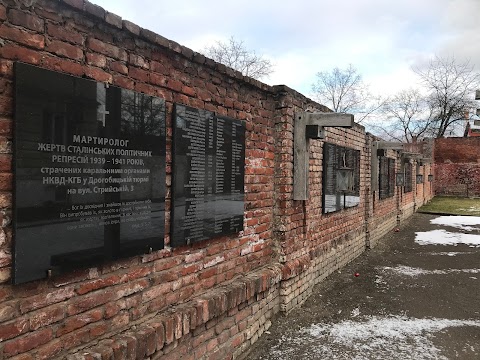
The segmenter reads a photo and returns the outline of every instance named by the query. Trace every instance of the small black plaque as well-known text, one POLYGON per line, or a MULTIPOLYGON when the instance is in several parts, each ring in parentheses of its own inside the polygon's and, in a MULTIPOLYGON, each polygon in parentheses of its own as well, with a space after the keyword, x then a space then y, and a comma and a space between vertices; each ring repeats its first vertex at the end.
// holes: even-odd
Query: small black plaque
POLYGON ((163 248, 164 243, 165 179, 165 103, 162 99, 84 79, 63 74, 16 62, 15 71, 16 105, 15 122, 14 257, 13 280, 15 284, 42 278, 50 273, 163 248))
POLYGON ((379 199, 385 199, 389 197, 393 197, 395 193, 395 186, 396 182, 395 173, 395 160, 387 157, 381 156, 379 162, 379 199))
POLYGON ((210 111, 202 110, 176 104, 175 109, 174 129, 172 205, 173 209, 172 217, 171 246, 178 246, 193 243, 223 235, 237 233, 243 229, 244 202, 245 135, 245 127, 241 121, 216 115, 210 111))
POLYGON ((406 164, 405 162, 405 182, 404 191, 405 193, 412 192, 413 190, 413 184, 412 186, 413 178, 413 168, 412 164, 407 162, 406 164))
POLYGON ((329 213, 338 211, 344 208, 357 206, 360 202, 360 151, 344 147, 329 143, 324 143, 323 150, 323 192, 322 196, 323 208, 323 213, 329 213))

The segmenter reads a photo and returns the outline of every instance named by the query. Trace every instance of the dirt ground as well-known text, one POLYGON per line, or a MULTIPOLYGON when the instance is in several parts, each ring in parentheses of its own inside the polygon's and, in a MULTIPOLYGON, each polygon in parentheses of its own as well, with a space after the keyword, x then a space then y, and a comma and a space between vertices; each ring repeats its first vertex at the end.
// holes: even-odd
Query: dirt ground
POLYGON ((303 306, 293 311, 287 316, 281 315, 274 319, 272 326, 253 347, 247 358, 251 360, 366 359, 480 359, 480 222, 471 226, 459 226, 432 224, 430 220, 439 219, 438 215, 421 214, 417 213, 396 232, 389 233, 376 248, 370 250, 316 287, 313 294, 303 306), (436 240, 439 235, 461 240, 459 244, 442 245, 436 240), (423 245, 415 241, 417 232, 423 232, 423 245))

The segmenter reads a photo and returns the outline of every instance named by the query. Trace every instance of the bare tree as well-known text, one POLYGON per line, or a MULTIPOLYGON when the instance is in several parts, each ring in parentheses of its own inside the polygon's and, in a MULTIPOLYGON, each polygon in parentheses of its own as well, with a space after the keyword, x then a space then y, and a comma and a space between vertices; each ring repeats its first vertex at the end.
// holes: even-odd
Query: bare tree
POLYGON ((355 67, 350 64, 346 69, 335 68, 328 72, 320 72, 316 74, 317 80, 312 86, 312 90, 317 101, 331 108, 334 112, 343 113, 352 113, 358 116, 355 120, 358 122, 362 121, 374 112, 380 109, 384 103, 384 99, 372 95, 369 91, 368 87, 363 81, 361 76, 355 67))
POLYGON ((247 50, 244 45, 243 41, 237 40, 232 35, 227 42, 216 41, 216 44, 206 48, 203 52, 209 57, 216 61, 241 72, 242 74, 256 79, 260 79, 269 76, 273 71, 274 66, 271 61, 253 51, 247 50))
POLYGON ((410 89, 401 91, 386 102, 383 108, 383 113, 387 117, 387 121, 376 127, 382 134, 382 136, 395 140, 409 143, 421 136, 432 136, 433 110, 429 101, 416 89, 410 89))
POLYGON ((427 100, 432 110, 432 119, 431 128, 433 132, 433 136, 437 138, 442 137, 447 134, 458 123, 465 119, 465 114, 471 109, 477 106, 473 98, 473 94, 480 84, 480 74, 474 71, 473 65, 470 65, 469 61, 459 62, 453 57, 443 58, 437 56, 432 59, 427 67, 423 69, 418 68, 412 69, 420 78, 421 83, 428 93, 427 100))

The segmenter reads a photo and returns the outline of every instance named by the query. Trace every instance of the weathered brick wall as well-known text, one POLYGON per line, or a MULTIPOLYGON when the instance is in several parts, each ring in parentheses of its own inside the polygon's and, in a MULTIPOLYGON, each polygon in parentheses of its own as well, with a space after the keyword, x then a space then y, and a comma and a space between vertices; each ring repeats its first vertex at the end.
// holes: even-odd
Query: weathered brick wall
POLYGON ((480 196, 480 182, 478 181, 480 174, 480 138, 476 137, 471 137, 467 138, 449 138, 435 139, 435 194, 440 195, 469 196, 480 196))
POLYGON ((452 163, 480 163, 480 138, 476 137, 452 137, 450 138, 443 138, 435 139, 435 164, 452 163))
MULTIPOLYGON (((322 141, 312 139, 310 153, 310 200, 293 201, 293 123, 295 111, 329 111, 285 86, 271 87, 249 78, 188 49, 82 0, 48 0, 26 1, 0 0, 0 211, 2 222, 0 237, 0 359, 40 359, 63 358, 75 353, 74 358, 144 358, 150 356, 172 359, 237 358, 269 327, 271 317, 282 311, 288 311, 305 300, 314 285, 364 251, 371 237, 377 239, 396 225, 399 202, 394 198, 380 201, 370 190, 370 138, 360 125, 350 129, 328 128, 326 141, 361 150, 361 200, 359 206, 328 215, 322 214, 322 141), (167 148, 166 249, 148 254, 78 270, 48 279, 15 286, 9 284, 12 261, 12 158, 14 82, 13 64, 17 60, 56 71, 109 83, 165 99, 167 111, 167 148), (245 212, 244 229, 241 233, 174 249, 169 247, 171 171, 172 113, 174 102, 212 111, 246 121, 245 212)), ((414 208, 415 197, 403 197, 402 205, 414 208)))
MULTIPOLYGON (((397 225, 398 199, 400 195, 398 186, 396 187, 394 196, 380 199, 379 191, 372 192, 371 198, 372 206, 370 210, 371 211, 371 215, 368 221, 369 235, 369 246, 374 247, 385 234, 397 225)), ((400 169, 399 159, 397 151, 391 150, 387 150, 386 156, 395 160, 395 164, 397 171, 400 169)))
POLYGON ((365 212, 366 164, 369 160, 366 150, 366 135, 363 127, 357 125, 352 129, 327 128, 325 141, 361 151, 361 201, 359 206, 330 214, 322 214, 322 157, 324 140, 310 140, 309 178, 309 201, 293 201, 293 145, 294 113, 299 110, 318 111, 326 110, 300 94, 290 92, 279 99, 278 106, 281 110, 276 119, 276 126, 281 133, 277 141, 278 150, 277 157, 278 167, 276 185, 278 192, 275 209, 276 219, 275 238, 279 255, 279 260, 283 267, 281 290, 281 309, 287 312, 304 301, 312 290, 313 285, 320 279, 354 258, 355 250, 344 251, 354 239, 360 244, 357 248, 365 249, 365 235, 364 230, 365 212))
MULTIPOLYGON (((243 274, 253 274, 271 262, 272 248, 274 181, 274 94, 269 87, 218 64, 177 44, 121 19, 90 3, 75 0, 62 2, 46 1, 33 1, 33 6, 25 6, 13 1, 0 1, 1 80, 2 166, 1 184, 4 226, 1 240, 0 281, 7 284, 10 276, 12 235, 9 222, 11 209, 11 150, 13 111, 13 62, 18 60, 45 68, 109 83, 164 98, 167 105, 167 184, 171 183, 171 116, 174 102, 214 111, 246 122, 246 164, 245 185, 247 189, 244 231, 237 236, 223 237, 192 246, 175 249, 167 248, 149 255, 139 256, 42 281, 17 286, 3 285, 0 291, 1 355, 6 358, 28 351, 34 358, 49 358, 128 329, 163 311, 169 307, 187 303, 243 274)), ((230 307, 216 314, 198 312, 197 331, 201 325, 234 309, 230 307)), ((175 342, 171 339, 171 329, 164 324, 165 344, 174 343, 177 347, 182 328, 176 329, 175 342)), ((237 296, 245 302, 263 295, 265 288, 237 296)), ((166 205, 167 229, 169 225, 170 194, 168 190, 166 205)), ((233 330, 228 329, 217 333, 230 341, 233 330)), ((182 323, 173 318, 177 327, 182 323)), ((163 349, 163 344, 158 344, 157 349, 163 349)), ((168 232, 165 241, 169 245, 168 232)))

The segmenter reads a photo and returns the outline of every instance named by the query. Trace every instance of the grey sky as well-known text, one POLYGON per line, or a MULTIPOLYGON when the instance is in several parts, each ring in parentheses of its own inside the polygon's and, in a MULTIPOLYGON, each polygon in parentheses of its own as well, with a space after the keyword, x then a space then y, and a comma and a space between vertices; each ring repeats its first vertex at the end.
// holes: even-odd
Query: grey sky
POLYGON ((363 76, 365 82, 370 84, 373 93, 390 94, 414 85, 416 80, 410 69, 414 66, 423 66, 434 54, 454 56, 461 60, 468 59, 480 69, 480 0, 336 0, 299 0, 293 1, 247 0, 235 2, 212 0, 179 0, 175 1, 141 0, 92 0, 109 11, 197 51, 217 40, 226 40, 231 36, 244 41, 246 47, 271 59, 275 65, 275 73, 263 81, 272 84, 285 84, 309 96, 316 72, 329 70, 336 66, 342 68, 352 63, 363 76))

